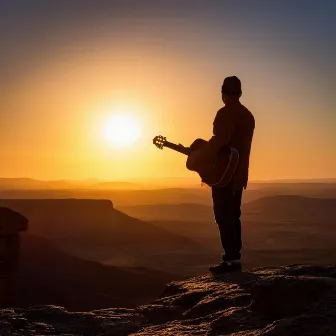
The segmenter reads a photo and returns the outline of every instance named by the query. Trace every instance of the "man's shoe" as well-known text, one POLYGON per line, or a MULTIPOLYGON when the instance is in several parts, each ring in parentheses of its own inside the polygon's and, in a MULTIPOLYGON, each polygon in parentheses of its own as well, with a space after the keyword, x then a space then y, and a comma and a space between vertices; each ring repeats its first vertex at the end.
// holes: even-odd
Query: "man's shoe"
POLYGON ((214 274, 220 274, 233 271, 237 271, 242 269, 241 260, 233 260, 229 261, 224 261, 217 265, 209 267, 209 271, 213 273, 214 274))

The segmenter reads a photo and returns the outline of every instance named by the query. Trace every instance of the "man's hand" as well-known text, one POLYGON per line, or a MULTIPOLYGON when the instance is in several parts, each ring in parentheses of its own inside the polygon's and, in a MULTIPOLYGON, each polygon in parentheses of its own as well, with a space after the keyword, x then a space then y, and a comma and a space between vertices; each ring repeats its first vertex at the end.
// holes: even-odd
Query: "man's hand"
POLYGON ((233 189, 234 193, 238 192, 244 189, 245 188, 244 183, 241 182, 234 178, 233 185, 233 189))
POLYGON ((233 191, 236 192, 240 191, 244 189, 246 189, 247 181, 246 177, 245 176, 241 176, 241 173, 238 171, 234 174, 233 179, 233 191))

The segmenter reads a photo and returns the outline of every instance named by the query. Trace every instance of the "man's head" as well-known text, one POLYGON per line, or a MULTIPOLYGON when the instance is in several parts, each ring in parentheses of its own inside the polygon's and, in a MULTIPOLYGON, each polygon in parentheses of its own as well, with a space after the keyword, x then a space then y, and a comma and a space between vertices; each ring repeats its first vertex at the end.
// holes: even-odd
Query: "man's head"
POLYGON ((238 101, 242 94, 241 85, 241 83, 239 79, 235 76, 225 77, 222 87, 221 91, 222 93, 222 99, 225 104, 228 103, 238 101))

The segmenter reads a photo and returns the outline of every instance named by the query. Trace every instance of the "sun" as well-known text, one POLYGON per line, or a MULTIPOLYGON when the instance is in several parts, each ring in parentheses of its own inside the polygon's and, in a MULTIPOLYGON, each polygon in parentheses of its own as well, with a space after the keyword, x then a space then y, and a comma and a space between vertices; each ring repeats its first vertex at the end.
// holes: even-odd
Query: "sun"
POLYGON ((115 147, 120 149, 132 146, 134 144, 135 144, 141 135, 141 125, 138 119, 131 115, 127 114, 119 113, 120 114, 115 114, 110 117, 104 122, 103 129, 103 135, 106 141, 111 145, 115 147))

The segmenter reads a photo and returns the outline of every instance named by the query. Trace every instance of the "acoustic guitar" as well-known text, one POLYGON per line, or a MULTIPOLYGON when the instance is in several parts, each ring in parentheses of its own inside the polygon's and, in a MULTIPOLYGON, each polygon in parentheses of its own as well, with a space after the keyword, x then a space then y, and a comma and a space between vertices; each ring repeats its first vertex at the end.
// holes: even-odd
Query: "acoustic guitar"
POLYGON ((239 153, 235 148, 228 146, 223 146, 218 153, 205 160, 200 161, 197 157, 197 151, 202 149, 208 142, 202 139, 196 139, 189 148, 179 144, 175 144, 167 141, 166 138, 160 135, 155 137, 153 140, 153 144, 160 149, 166 147, 188 156, 186 164, 187 169, 198 173, 204 183, 210 186, 224 187, 230 182, 233 176, 239 160, 239 153))

